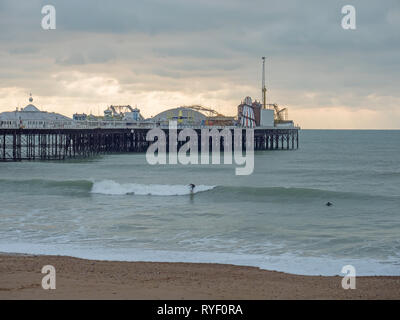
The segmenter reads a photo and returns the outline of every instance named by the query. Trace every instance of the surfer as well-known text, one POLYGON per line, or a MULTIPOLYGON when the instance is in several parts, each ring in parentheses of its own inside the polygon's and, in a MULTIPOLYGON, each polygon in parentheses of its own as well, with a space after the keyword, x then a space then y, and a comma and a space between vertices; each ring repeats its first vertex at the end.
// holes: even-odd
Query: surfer
POLYGON ((195 186, 194 184, 189 184, 190 192, 193 193, 195 186))
POLYGON ((331 206, 334 205, 330 202, 327 202, 326 205, 327 206, 331 206))

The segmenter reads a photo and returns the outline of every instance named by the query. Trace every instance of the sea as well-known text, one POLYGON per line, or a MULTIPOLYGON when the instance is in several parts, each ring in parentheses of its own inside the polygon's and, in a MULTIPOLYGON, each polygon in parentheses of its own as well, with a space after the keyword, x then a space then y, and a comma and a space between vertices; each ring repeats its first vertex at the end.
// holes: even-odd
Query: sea
POLYGON ((357 275, 400 275, 400 131, 301 130, 299 134, 299 150, 255 151, 254 173, 246 176, 235 175, 236 165, 149 165, 145 153, 115 154, 97 156, 93 158, 61 161, 26 161, 11 163, 0 163, 0 252, 61 255, 104 260, 219 263, 250 266, 296 274, 313 275, 342 275, 343 266, 350 265, 354 267, 357 275), (192 194, 189 187, 191 183, 197 185, 192 194))

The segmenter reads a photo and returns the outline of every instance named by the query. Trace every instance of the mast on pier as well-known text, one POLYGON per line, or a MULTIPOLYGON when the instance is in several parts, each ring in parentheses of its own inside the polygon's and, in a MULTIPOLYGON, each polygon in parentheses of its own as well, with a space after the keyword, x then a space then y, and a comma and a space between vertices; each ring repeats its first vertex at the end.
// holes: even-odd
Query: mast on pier
POLYGON ((265 57, 262 57, 263 62, 262 79, 262 95, 263 109, 266 109, 266 90, 267 92, 265 81, 265 57))

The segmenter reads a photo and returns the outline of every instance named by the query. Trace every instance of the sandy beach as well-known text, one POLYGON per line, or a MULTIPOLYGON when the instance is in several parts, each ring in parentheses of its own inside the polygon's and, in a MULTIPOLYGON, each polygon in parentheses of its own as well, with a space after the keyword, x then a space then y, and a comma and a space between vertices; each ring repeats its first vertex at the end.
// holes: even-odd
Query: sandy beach
POLYGON ((309 276, 293 275, 250 267, 216 264, 133 262, 96 261, 60 256, 42 256, 1 254, 0 259, 0 299, 400 299, 400 277, 390 276, 357 277, 356 290, 344 290, 341 286, 342 277, 309 276), (40 283, 45 275, 40 271, 44 265, 53 265, 56 270, 56 290, 43 290, 40 283))

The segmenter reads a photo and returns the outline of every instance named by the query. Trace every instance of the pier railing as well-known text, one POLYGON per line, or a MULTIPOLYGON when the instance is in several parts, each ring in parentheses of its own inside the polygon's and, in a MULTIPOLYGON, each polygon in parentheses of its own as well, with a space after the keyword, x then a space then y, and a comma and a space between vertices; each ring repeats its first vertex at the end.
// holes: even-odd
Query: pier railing
MULTIPOLYGON (((151 129, 157 127, 163 129, 169 129, 169 124, 162 124, 151 122, 131 122, 114 120, 106 121, 35 121, 31 120, 17 121, 0 121, 0 129, 78 129, 76 130, 84 129, 151 129)), ((229 128, 236 128, 233 126, 212 126, 200 125, 178 124, 176 128, 191 128, 195 129, 212 128, 220 129, 229 128)))
MULTIPOLYGON (((48 121, 28 120, 18 121, 12 120, 14 121, 0 121, 0 129, 78 129, 76 130, 85 129, 150 129, 154 128, 169 129, 169 125, 167 124, 151 122, 133 122, 117 120, 97 121, 78 121, 74 120, 68 121, 48 121)), ((176 129, 191 128, 197 130, 206 128, 210 129, 214 128, 220 130, 227 128, 229 129, 238 128, 235 126, 227 126, 205 125, 182 124, 178 124, 176 129)), ((282 126, 277 127, 257 127, 254 129, 267 129, 271 130, 288 129, 299 129, 298 127, 282 126)))

